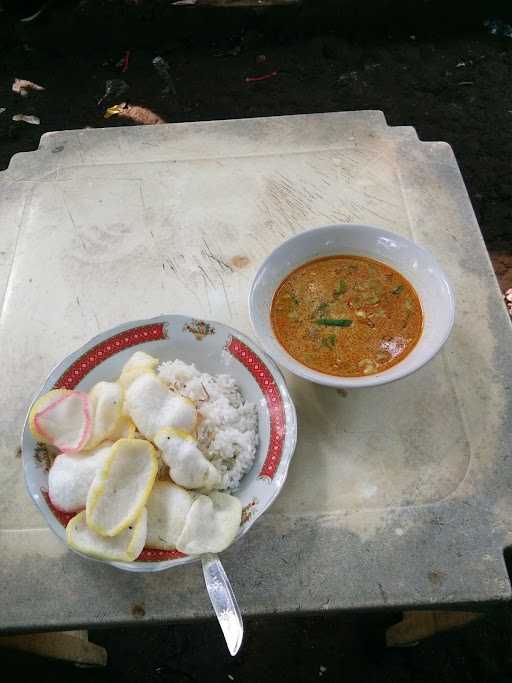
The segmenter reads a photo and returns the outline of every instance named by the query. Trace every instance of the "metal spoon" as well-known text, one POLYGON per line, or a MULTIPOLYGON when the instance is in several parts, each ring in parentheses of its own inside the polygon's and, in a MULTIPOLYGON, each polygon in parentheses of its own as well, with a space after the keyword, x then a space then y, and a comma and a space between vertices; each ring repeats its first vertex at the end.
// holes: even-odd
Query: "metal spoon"
POLYGON ((207 590, 214 610, 224 635, 230 654, 234 657, 239 650, 243 640, 243 623, 239 607, 231 585, 218 556, 214 554, 205 554, 201 557, 204 577, 207 590))

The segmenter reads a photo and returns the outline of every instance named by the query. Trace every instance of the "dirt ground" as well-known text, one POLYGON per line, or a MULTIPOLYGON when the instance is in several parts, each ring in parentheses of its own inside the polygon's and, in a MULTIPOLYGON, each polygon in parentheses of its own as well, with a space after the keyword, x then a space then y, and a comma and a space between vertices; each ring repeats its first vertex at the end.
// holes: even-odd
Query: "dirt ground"
POLYGON ((123 101, 149 109, 167 122, 173 122, 347 110, 382 109, 390 125, 414 125, 421 139, 447 141, 453 146, 502 288, 512 287, 511 249, 512 183, 510 171, 512 110, 510 83, 512 71, 512 39, 493 36, 483 27, 464 34, 436 35, 433 27, 421 35, 408 34, 407 27, 395 25, 395 35, 372 30, 369 36, 360 31, 357 38, 325 32, 298 37, 285 30, 286 22, 277 21, 275 29, 236 21, 232 33, 208 34, 196 42, 191 34, 181 39, 175 36, 149 48, 150 30, 142 41, 129 24, 125 28, 125 45, 116 32, 115 47, 108 48, 109 35, 98 38, 98 31, 89 25, 96 44, 92 52, 83 48, 84 35, 76 45, 78 16, 58 9, 35 25, 20 31, 18 21, 9 35, 10 46, 1 53, 0 106, 7 108, 0 116, 0 168, 6 168, 13 153, 36 149, 41 133, 54 130, 134 124, 117 115, 104 119, 105 107, 123 101), (45 87, 45 91, 24 99, 10 92, 13 77, 29 79, 45 87), (159 55, 169 63, 172 82, 170 94, 162 96, 164 84, 151 61, 159 55), (121 79, 127 84, 126 92, 102 100, 107 79, 121 79), (35 114, 42 120, 39 126, 10 121, 14 113, 35 114), (55 30, 66 27, 66 41, 55 42, 55 30), (266 80, 247 82, 247 78, 272 75, 266 80), (127 69, 117 66, 128 53, 127 69), (146 46, 133 48, 130 40, 146 46))
MULTIPOLYGON (((59 45, 44 46, 36 25, 31 30, 32 43, 19 42, 1 53, 0 106, 7 108, 0 116, 0 168, 6 168, 13 153, 35 149, 42 132, 64 129, 126 125, 131 123, 116 116, 104 120, 105 106, 123 101, 150 109, 169 123, 175 122, 345 110, 382 109, 390 125, 414 125, 421 139, 447 141, 453 146, 488 248, 495 256, 504 283, 512 287, 512 276, 508 270, 508 254, 511 248, 512 182, 510 173, 512 110, 511 84, 512 66, 512 39, 492 37, 483 26, 478 33, 443 36, 382 36, 357 42, 328 32, 299 39, 279 34, 278 39, 253 29, 220 38, 211 35, 208 43, 176 42, 153 49, 125 47, 63 54, 59 45), (47 90, 24 99, 10 92, 13 77, 29 79, 44 86, 47 90), (158 55, 168 61, 175 91, 164 97, 161 92, 164 85, 151 62, 158 55), (128 92, 101 101, 107 79, 124 79, 128 92), (41 120, 40 126, 11 122, 12 115, 17 113, 36 114, 41 120), (117 65, 129 49, 128 69, 123 73, 117 65), (274 74, 267 80, 246 83, 246 78, 274 74)), ((48 22, 40 28, 43 36, 48 22)))
MULTIPOLYGON (((455 33, 444 31, 438 20, 417 30, 405 23, 385 26, 367 35, 363 24, 354 32, 331 33, 324 25, 319 32, 293 32, 284 18, 271 29, 260 21, 236 19, 229 30, 195 33, 163 39, 163 29, 145 17, 142 25, 115 24, 99 33, 89 25, 89 34, 80 33, 76 2, 73 9, 59 7, 27 29, 0 12, 0 107, 7 108, 0 116, 0 169, 6 168, 13 153, 37 149, 40 135, 48 131, 133 124, 117 115, 104 119, 105 108, 123 101, 148 109, 167 122, 174 122, 346 110, 381 109, 391 125, 413 125, 423 140, 444 140, 453 146, 502 288, 512 287, 512 177, 510 172, 512 111, 512 39, 493 36, 480 24, 455 33), (28 79, 44 86, 45 90, 24 99, 10 91, 14 77, 28 79), (169 63, 172 82, 168 95, 161 94, 165 84, 151 62, 159 55, 169 63), (103 98, 107 79, 123 79, 129 88, 120 96, 103 98), (40 126, 12 122, 12 115, 19 113, 39 116, 40 126), (271 77, 248 82, 247 77, 271 77)), ((438 637, 415 648, 387 651, 383 646, 383 627, 397 620, 398 615, 250 621, 246 641, 241 654, 232 661, 226 653, 216 623, 174 627, 96 631, 90 637, 109 648, 110 664, 106 671, 93 672, 6 654, 3 661, 16 666, 23 681, 37 672, 38 681, 206 681, 351 681, 407 683, 466 681, 503 683, 512 681, 511 643, 512 625, 508 611, 502 610, 460 632, 438 637)), ((89 3, 81 3, 84 22, 90 21, 89 3)))
POLYGON ((190 625, 120 629, 90 632, 90 639, 108 649, 109 663, 105 669, 78 669, 68 664, 2 650, 2 664, 8 672, 15 669, 19 682, 36 680, 40 683, 197 683, 339 683, 498 683, 512 683, 511 619, 509 610, 500 610, 485 619, 461 630, 439 635, 412 647, 386 649, 384 645, 384 626, 397 620, 395 615, 347 617, 339 616, 257 620, 246 622, 245 640, 240 652, 234 659, 228 654, 217 624, 212 621, 190 625))

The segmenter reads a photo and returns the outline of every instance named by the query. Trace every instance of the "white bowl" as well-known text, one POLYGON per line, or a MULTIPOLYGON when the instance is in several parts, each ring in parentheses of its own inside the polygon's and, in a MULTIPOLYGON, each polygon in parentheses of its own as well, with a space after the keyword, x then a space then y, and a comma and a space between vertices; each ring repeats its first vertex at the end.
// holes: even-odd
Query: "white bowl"
MULTIPOLYGON (((55 387, 76 388, 87 391, 99 380, 113 381, 118 378, 123 365, 134 351, 141 350, 158 357, 162 362, 179 358, 188 363, 195 363, 199 370, 212 374, 226 373, 234 377, 245 399, 256 404, 258 413, 259 443, 252 469, 244 475, 236 494, 243 506, 242 523, 236 539, 245 534, 256 520, 273 502, 283 486, 296 443, 297 430, 295 409, 284 380, 277 366, 251 341, 239 332, 218 322, 200 321, 177 315, 170 315, 123 324, 101 334, 67 357, 52 371, 34 399, 55 387)), ((36 443, 28 427, 29 409, 22 434, 22 457, 26 483, 29 493, 50 527, 60 539, 66 542, 65 525, 72 515, 60 512, 51 506, 48 497, 48 458, 44 447, 36 443)), ((198 558, 183 555, 177 551, 145 549, 138 561, 131 563, 105 561, 105 563, 131 572, 153 572, 193 561, 198 558)))
POLYGON ((417 370, 433 358, 447 340, 454 322, 455 303, 452 289, 445 274, 430 252, 402 236, 376 227, 356 224, 338 224, 310 230, 290 238, 273 251, 262 264, 255 277, 249 296, 250 315, 254 329, 266 351, 279 363, 295 374, 319 384, 342 388, 351 388, 375 386, 400 379, 417 370), (270 317, 270 308, 275 291, 287 275, 298 267, 314 259, 337 254, 346 254, 366 256, 387 264, 405 276, 414 287, 419 297, 423 311, 424 323, 422 334, 414 349, 398 364, 373 375, 358 377, 340 377, 326 374, 310 369, 290 356, 276 338, 273 332, 270 317))

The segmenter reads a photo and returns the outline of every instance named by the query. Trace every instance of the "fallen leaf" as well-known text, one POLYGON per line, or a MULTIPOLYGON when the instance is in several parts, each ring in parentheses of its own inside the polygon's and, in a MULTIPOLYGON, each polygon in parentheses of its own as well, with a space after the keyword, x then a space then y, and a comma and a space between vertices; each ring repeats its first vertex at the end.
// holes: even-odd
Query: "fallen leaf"
POLYGON ((122 112, 122 108, 121 105, 114 105, 114 106, 107 108, 104 114, 104 118, 107 119, 114 115, 120 114, 122 112))
POLYGON ((23 122, 35 125, 39 125, 40 121, 39 117, 33 115, 15 114, 17 115, 13 115, 12 120, 16 122, 23 122))
POLYGON ((144 107, 136 105, 130 105, 126 103, 120 103, 122 104, 115 105, 107 109, 104 115, 104 118, 109 118, 114 115, 117 115, 123 118, 128 119, 139 125, 154 125, 167 123, 166 121, 150 110, 144 107))
POLYGON ((510 288, 505 291, 503 295, 505 300, 505 303, 509 314, 512 318, 512 288, 510 288))
POLYGON ((46 89, 44 87, 30 81, 22 79, 15 78, 12 87, 12 91, 19 94, 23 97, 27 97, 31 91, 42 91, 46 89))

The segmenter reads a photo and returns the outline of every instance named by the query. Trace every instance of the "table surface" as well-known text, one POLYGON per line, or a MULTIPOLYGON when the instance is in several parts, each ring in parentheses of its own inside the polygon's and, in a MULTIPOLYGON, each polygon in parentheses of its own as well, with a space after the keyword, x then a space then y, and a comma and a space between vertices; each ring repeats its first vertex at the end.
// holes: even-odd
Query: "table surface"
POLYGON ((511 414, 512 350, 509 320, 452 149, 445 143, 419 141, 413 127, 388 127, 381 111, 363 111, 286 117, 58 132, 44 135, 38 152, 17 154, 0 178, 0 290, 4 296, 0 322, 0 344, 5 362, 0 403, 0 542, 2 550, 0 630, 20 630, 182 620, 212 615, 198 563, 154 575, 133 575, 77 557, 52 535, 25 491, 18 447, 21 428, 32 395, 54 365, 89 338, 121 322, 172 312, 223 321, 251 335, 246 298, 253 274, 265 256, 288 236, 311 227, 338 222, 373 223, 411 237, 434 253, 452 281, 458 302, 454 331, 440 356, 411 377, 387 386, 341 393, 286 375, 298 411, 300 439, 282 496, 241 541, 222 555, 244 616, 406 606, 440 606, 510 599, 511 589, 502 551, 512 540, 511 414))

